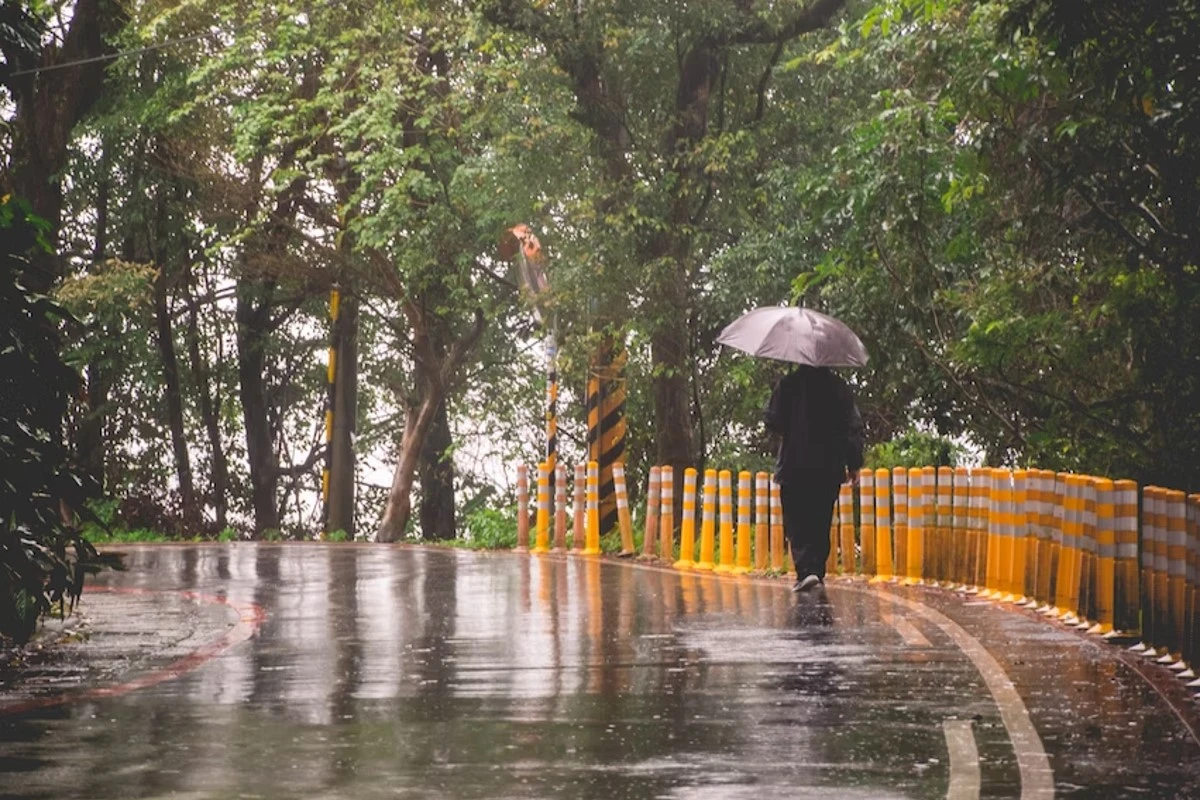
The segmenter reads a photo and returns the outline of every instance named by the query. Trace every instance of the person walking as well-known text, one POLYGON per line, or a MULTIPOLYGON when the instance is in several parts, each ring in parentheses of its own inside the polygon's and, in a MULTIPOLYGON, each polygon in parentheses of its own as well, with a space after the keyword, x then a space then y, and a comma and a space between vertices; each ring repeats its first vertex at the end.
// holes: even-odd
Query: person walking
POLYGON ((766 428, 780 436, 774 480, 779 484, 785 534, 797 572, 797 579, 792 591, 804 592, 824 583, 826 562, 830 551, 830 527, 833 509, 843 482, 857 483, 859 470, 863 462, 863 424, 850 387, 829 368, 801 364, 777 382, 764 412, 766 428))

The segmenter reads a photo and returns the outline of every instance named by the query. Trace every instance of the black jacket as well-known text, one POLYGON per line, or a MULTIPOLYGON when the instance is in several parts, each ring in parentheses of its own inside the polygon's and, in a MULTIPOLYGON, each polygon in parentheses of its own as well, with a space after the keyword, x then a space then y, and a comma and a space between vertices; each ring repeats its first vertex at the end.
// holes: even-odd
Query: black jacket
POLYGON ((828 368, 801 365, 777 383, 764 413, 764 421, 768 429, 782 436, 777 459, 775 478, 781 484, 800 480, 825 479, 842 481, 846 470, 857 471, 863 464, 863 424, 851 390, 845 382, 828 368))

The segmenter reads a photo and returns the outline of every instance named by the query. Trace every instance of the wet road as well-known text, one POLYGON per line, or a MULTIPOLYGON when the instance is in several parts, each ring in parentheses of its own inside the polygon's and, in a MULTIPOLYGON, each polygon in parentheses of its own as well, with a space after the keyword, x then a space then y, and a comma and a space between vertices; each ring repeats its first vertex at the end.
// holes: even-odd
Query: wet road
POLYGON ((1169 685, 1161 693, 1115 648, 1063 631, 1025 614, 937 591, 880 589, 835 581, 822 593, 795 598, 783 581, 727 579, 590 559, 381 546, 240 544, 128 547, 127 572, 105 575, 83 601, 91 636, 76 647, 90 659, 53 656, 24 683, 13 680, 0 691, 0 797, 611 798, 1200 797, 1200 746, 1192 730, 1195 706, 1169 685))

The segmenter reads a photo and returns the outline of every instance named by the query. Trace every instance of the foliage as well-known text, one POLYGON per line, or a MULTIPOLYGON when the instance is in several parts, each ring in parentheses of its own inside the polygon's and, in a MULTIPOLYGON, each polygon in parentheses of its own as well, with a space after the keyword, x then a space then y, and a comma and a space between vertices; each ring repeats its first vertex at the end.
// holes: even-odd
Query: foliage
POLYGON ((502 508, 479 508, 467 515, 463 521, 464 539, 467 546, 473 549, 510 549, 516 546, 517 538, 516 533, 517 525, 515 505, 502 508))
POLYGON ((35 630, 38 619, 57 603, 74 602, 82 590, 86 571, 96 567, 100 559, 92 546, 67 519, 72 509, 83 509, 84 480, 73 468, 62 439, 62 422, 67 404, 78 387, 78 376, 62 362, 58 352, 58 326, 71 322, 66 312, 49 298, 25 289, 31 268, 28 255, 38 244, 43 227, 21 199, 5 196, 0 204, 0 304, 5 310, 0 336, 0 507, 0 635, 24 643, 35 630))
POLYGON ((877 443, 868 449, 865 455, 865 466, 869 468, 917 467, 930 466, 938 467, 947 466, 957 466, 962 453, 962 448, 949 439, 924 431, 911 430, 886 442, 877 443))

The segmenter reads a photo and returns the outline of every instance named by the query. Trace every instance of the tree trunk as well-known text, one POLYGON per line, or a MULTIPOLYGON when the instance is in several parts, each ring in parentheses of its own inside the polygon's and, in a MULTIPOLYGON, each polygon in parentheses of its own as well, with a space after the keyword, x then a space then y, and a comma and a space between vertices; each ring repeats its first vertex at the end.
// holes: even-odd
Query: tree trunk
POLYGON ((434 419, 437 406, 440 401, 435 391, 431 391, 414 407, 409 407, 406 412, 404 429, 401 438, 399 456, 383 517, 377 536, 377 541, 385 543, 396 542, 403 538, 411 513, 411 494, 423 444, 434 419))
POLYGON ((196 382, 201 415, 208 440, 211 462, 211 498, 215 511, 217 528, 223 529, 227 526, 228 464, 221 439, 218 405, 210 391, 208 366, 201 351, 198 315, 198 305, 193 286, 186 286, 188 307, 187 346, 191 366, 196 382))
POLYGON ((330 473, 328 531, 343 531, 352 539, 355 533, 355 462, 354 439, 356 427, 358 372, 357 356, 358 300, 351 292, 342 293, 338 324, 339 328, 337 344, 330 473))
MULTIPOLYGON (((85 473, 94 480, 93 489, 102 496, 105 484, 105 450, 104 431, 105 413, 108 395, 108 379, 103 363, 104 353, 96 353, 89 361, 85 369, 86 386, 85 395, 85 408, 77 430, 75 440, 77 459, 85 473)), ((106 176, 101 179, 97 188, 96 209, 96 233, 91 263, 91 272, 99 271, 105 259, 108 245, 108 206, 110 186, 106 176)), ((106 340, 105 332, 101 330, 99 339, 106 340)))
POLYGON ((173 334, 171 311, 168 299, 168 281, 164 267, 160 271, 154 285, 157 343, 162 366, 170 435, 183 510, 183 523, 185 528, 196 524, 199 520, 183 416, 181 384, 173 334))
POLYGON ((270 334, 269 301, 273 286, 243 276, 239 281, 235 316, 240 400, 242 405, 251 483, 251 497, 254 514, 254 532, 256 536, 268 530, 279 530, 279 518, 277 503, 277 488, 279 473, 268 416, 265 348, 270 334))
POLYGON ((419 519, 422 538, 429 540, 453 539, 456 534, 454 467, 449 451, 452 443, 452 433, 450 427, 446 402, 443 400, 436 408, 433 420, 421 450, 419 471, 421 484, 419 519))

